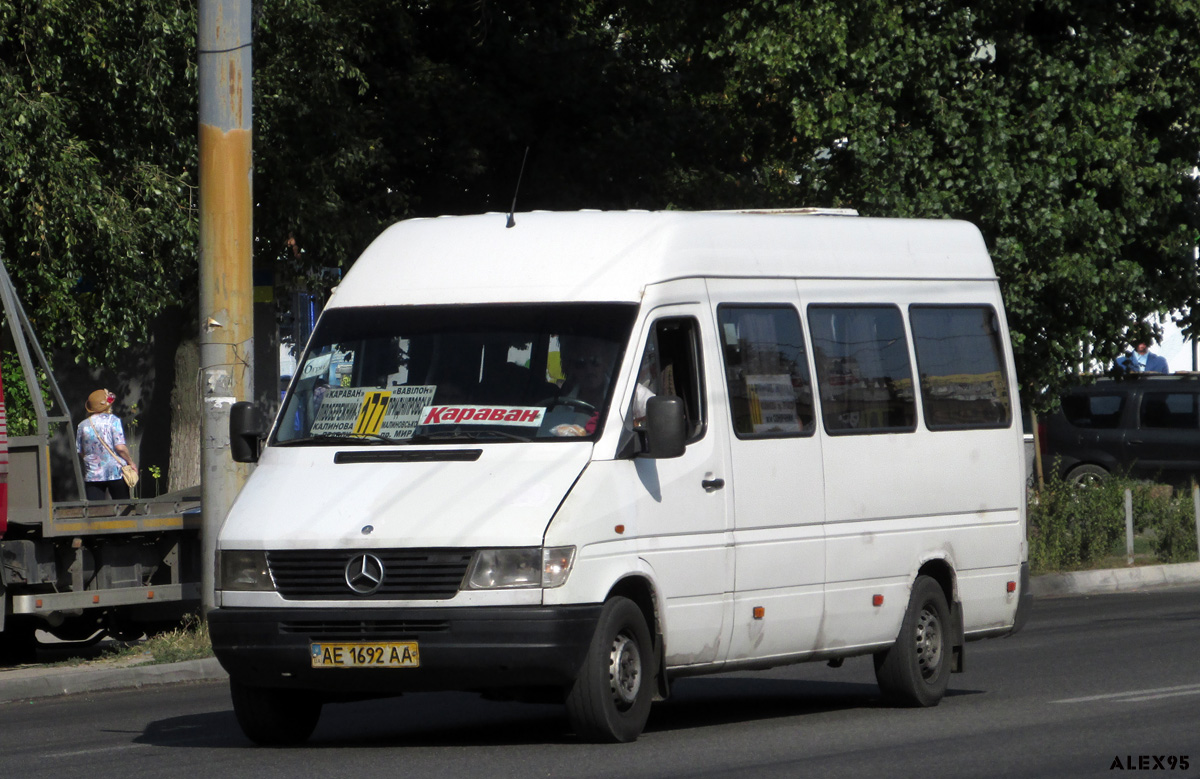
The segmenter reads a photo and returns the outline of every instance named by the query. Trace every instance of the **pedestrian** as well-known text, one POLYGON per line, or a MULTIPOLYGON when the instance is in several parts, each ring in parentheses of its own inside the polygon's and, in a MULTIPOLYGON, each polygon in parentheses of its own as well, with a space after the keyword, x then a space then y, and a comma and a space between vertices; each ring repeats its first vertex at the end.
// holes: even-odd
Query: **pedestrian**
POLYGON ((1147 344, 1139 341, 1136 345, 1135 350, 1121 357, 1116 361, 1118 366, 1128 373, 1169 373, 1168 361, 1161 356, 1149 351, 1147 344))
POLYGON ((77 452, 83 458, 87 500, 129 500, 130 490, 122 472, 123 467, 132 467, 135 475, 137 467, 127 446, 120 419, 109 412, 116 396, 107 389, 99 389, 89 395, 85 406, 89 416, 77 429, 77 452))

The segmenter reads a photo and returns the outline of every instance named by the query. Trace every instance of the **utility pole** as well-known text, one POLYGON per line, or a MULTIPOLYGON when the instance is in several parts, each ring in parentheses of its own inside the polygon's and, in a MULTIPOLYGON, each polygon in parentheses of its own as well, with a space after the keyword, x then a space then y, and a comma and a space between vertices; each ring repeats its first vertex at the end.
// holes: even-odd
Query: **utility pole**
POLYGON ((232 503, 248 474, 248 466, 232 462, 229 453, 229 410, 234 401, 253 400, 252 165, 252 137, 251 0, 200 0, 198 44, 199 91, 200 281, 200 393, 203 406, 201 438, 202 536, 202 601, 205 613, 214 606, 216 535, 232 503))

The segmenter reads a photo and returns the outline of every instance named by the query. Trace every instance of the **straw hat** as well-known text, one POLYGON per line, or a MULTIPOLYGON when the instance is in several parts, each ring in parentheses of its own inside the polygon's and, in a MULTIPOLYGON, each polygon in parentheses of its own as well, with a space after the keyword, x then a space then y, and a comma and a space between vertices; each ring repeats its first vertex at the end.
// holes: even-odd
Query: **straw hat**
POLYGON ((89 414, 94 414, 107 412, 115 401, 115 395, 106 389, 100 389, 91 393, 88 397, 86 404, 86 409, 89 414))

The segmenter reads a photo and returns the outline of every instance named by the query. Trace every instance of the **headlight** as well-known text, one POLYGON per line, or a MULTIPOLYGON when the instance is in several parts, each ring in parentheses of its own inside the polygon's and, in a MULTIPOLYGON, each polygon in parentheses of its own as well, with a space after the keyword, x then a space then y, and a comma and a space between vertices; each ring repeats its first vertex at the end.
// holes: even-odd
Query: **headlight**
POLYGON ((219 589, 226 591, 274 591, 276 587, 270 574, 265 551, 227 550, 218 550, 219 589))
POLYGON ((572 567, 575 551, 575 546, 552 548, 524 548, 480 550, 475 553, 466 581, 467 589, 495 589, 549 587, 558 587, 565 583, 572 567))

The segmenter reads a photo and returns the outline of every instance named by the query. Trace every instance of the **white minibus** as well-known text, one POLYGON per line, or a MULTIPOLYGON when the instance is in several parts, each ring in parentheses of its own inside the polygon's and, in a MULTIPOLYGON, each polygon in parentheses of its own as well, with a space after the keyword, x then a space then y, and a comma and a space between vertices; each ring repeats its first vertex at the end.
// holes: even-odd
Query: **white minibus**
POLYGON ((499 214, 407 220, 386 230, 353 265, 321 314, 270 432, 256 431, 248 403, 231 411, 231 455, 257 465, 219 532, 215 603, 208 617, 215 654, 229 674, 235 714, 247 737, 260 744, 294 744, 310 737, 325 703, 422 691, 466 690, 490 696, 565 703, 571 729, 584 741, 634 741, 652 706, 681 677, 872 654, 882 695, 900 706, 935 706, 962 665, 964 643, 1016 631, 1029 609, 1021 418, 1007 324, 995 272, 978 229, 962 221, 881 219, 836 212, 578 212, 499 214))

